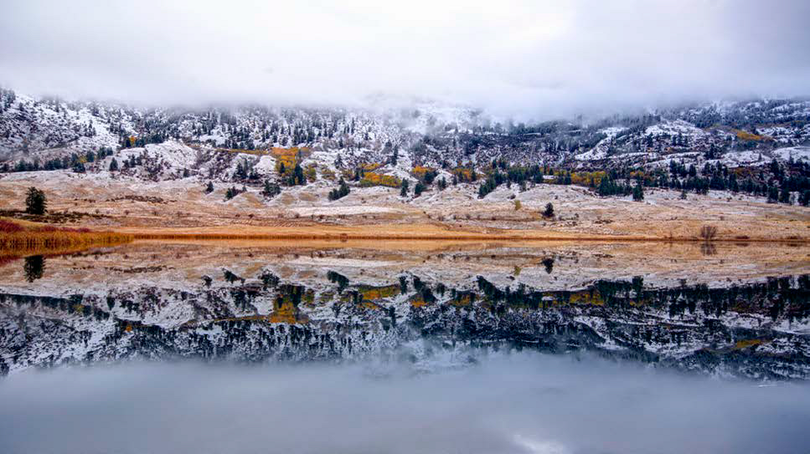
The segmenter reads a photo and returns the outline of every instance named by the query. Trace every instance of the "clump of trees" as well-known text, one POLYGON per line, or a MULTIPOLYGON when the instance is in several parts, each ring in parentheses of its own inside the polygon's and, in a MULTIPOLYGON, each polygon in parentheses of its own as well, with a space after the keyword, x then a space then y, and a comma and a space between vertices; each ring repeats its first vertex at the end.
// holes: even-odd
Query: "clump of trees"
POLYGON ((232 199, 238 195, 247 191, 246 187, 243 186, 241 190, 236 188, 237 187, 232 186, 226 190, 225 199, 226 201, 232 199))
POLYGON ((283 181, 289 186, 302 185, 306 185, 307 180, 302 167, 297 162, 294 167, 292 172, 288 172, 283 181))
POLYGON ((343 178, 341 177, 339 181, 339 187, 330 191, 328 197, 330 201, 334 201, 346 196, 350 193, 350 189, 343 178))
POLYGON ((274 183, 269 180, 265 180, 263 189, 261 194, 266 198, 271 199, 280 194, 281 193, 281 189, 278 184, 274 183))
POLYGON ((34 187, 29 187, 27 191, 26 202, 26 212, 30 214, 39 215, 44 215, 47 210, 47 199, 44 192, 34 187))
POLYGON ((92 163, 113 155, 113 150, 108 147, 102 147, 95 151, 89 151, 82 155, 76 153, 60 158, 55 158, 40 162, 37 158, 32 161, 21 160, 12 166, 5 164, 0 169, 4 172, 47 171, 67 169, 73 169, 74 171, 81 172, 85 169, 85 163, 92 163))

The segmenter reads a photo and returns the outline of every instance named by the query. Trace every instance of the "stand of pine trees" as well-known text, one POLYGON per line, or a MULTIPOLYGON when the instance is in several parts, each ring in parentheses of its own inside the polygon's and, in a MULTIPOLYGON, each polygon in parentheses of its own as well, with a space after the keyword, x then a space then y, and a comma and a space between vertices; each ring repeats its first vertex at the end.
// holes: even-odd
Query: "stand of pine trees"
POLYGON ((350 193, 350 189, 342 177, 339 182, 339 187, 330 191, 328 197, 330 201, 334 201, 346 196, 350 193))

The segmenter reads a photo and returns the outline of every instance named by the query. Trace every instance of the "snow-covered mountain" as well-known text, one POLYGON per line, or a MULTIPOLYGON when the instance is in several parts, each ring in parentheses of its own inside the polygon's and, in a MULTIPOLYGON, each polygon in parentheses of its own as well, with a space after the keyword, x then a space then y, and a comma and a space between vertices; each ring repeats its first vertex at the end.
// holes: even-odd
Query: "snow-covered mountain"
MULTIPOLYGON (((514 163, 541 163, 582 167, 598 162, 614 162, 647 164, 676 159, 689 159, 696 154, 718 159, 730 153, 729 163, 747 163, 736 158, 742 152, 762 153, 766 159, 784 154, 771 152, 781 148, 810 144, 810 100, 760 100, 747 102, 721 103, 657 111, 641 116, 616 116, 587 123, 581 120, 520 124, 496 121, 485 113, 471 108, 422 103, 407 109, 272 108, 256 106, 201 109, 141 109, 90 102, 65 102, 58 99, 37 99, 4 89, 0 94, 0 158, 4 161, 47 159, 71 153, 82 155, 102 147, 121 148, 128 138, 131 146, 175 140, 189 145, 224 149, 267 150, 276 147, 305 147, 318 151, 340 153, 346 164, 385 162, 391 160, 394 153, 412 158, 414 165, 463 165, 501 159, 514 163)), ((807 149, 795 148, 794 159, 808 159, 807 149)))
POLYGON ((760 100, 667 109, 634 116, 617 116, 590 121, 578 120, 520 124, 496 120, 478 109, 421 102, 410 107, 328 108, 291 108, 252 106, 200 109, 145 109, 90 102, 66 102, 56 99, 37 99, 5 90, 0 93, 0 172, 66 170, 109 177, 111 172, 155 182, 184 178, 237 184, 259 190, 268 183, 283 186, 307 185, 317 180, 336 187, 340 176, 358 187, 380 186, 397 187, 406 179, 425 188, 459 182, 473 182, 481 198, 502 183, 533 184, 545 181, 598 187, 604 175, 614 181, 599 189, 599 195, 627 194, 633 179, 642 185, 705 193, 708 189, 741 191, 785 203, 810 203, 810 100, 760 100), (569 172, 581 173, 572 179, 569 172))

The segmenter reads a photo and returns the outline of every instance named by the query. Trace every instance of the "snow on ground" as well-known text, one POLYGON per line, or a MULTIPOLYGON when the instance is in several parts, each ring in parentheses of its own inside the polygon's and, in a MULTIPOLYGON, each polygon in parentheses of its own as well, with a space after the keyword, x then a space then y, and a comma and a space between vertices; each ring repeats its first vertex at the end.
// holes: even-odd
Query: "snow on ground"
POLYGON ((677 120, 675 121, 669 121, 651 126, 646 129, 644 135, 649 135, 654 137, 662 135, 675 136, 679 134, 686 136, 697 137, 701 137, 707 134, 706 132, 690 123, 682 120, 677 120))
POLYGON ((792 159, 795 161, 810 162, 810 146, 797 146, 791 147, 781 148, 773 151, 772 154, 777 157, 786 161, 792 159))
POLYGON ((720 162, 729 167, 735 167, 757 165, 761 165, 767 162, 767 158, 763 156, 761 152, 755 151, 733 151, 725 154, 720 162))
POLYGON ((405 211, 400 209, 380 206, 333 206, 294 207, 289 210, 293 212, 305 216, 335 216, 348 215, 369 214, 392 213, 404 213, 405 211))

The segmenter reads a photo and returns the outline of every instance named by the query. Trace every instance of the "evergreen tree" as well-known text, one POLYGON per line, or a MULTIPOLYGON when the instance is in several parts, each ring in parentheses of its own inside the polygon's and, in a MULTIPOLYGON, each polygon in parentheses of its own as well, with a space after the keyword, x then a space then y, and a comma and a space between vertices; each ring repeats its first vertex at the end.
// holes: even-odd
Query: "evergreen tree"
POLYGON ((643 186, 639 183, 637 183, 632 192, 634 202, 635 201, 643 201, 644 199, 643 186))
POLYGON ((339 188, 331 190, 328 196, 330 201, 334 201, 346 196, 350 193, 350 188, 342 177, 339 182, 339 188))
POLYGON ((791 204, 791 197, 790 192, 787 187, 788 186, 783 186, 780 192, 779 198, 779 202, 782 203, 791 204))
POLYGON ((544 218, 553 218, 555 215, 553 204, 549 202, 545 207, 545 209, 542 214, 544 218))
POLYGON ((213 183, 209 181, 205 190, 206 193, 212 193, 215 189, 213 183))
POLYGON ((119 170, 119 165, 116 159, 114 157, 111 161, 109 168, 110 173, 111 172, 115 172, 119 170))
POLYGON ((403 197, 407 197, 409 188, 409 180, 405 179, 403 179, 401 183, 401 189, 400 196, 403 197))
POLYGON ((802 206, 806 206, 810 205, 810 189, 806 190, 804 190, 801 194, 799 198, 799 202, 802 206))
POLYGON ((414 189, 414 193, 415 197, 419 197, 424 190, 425 190, 425 186, 420 182, 418 182, 415 187, 414 189))
POLYGON ((269 198, 273 198, 281 193, 281 189, 277 184, 273 183, 269 180, 264 181, 264 187, 262 193, 264 197, 269 198))
POLYGON ((44 192, 34 187, 29 187, 27 191, 26 204, 26 212, 30 214, 43 215, 47 212, 47 199, 44 192))

